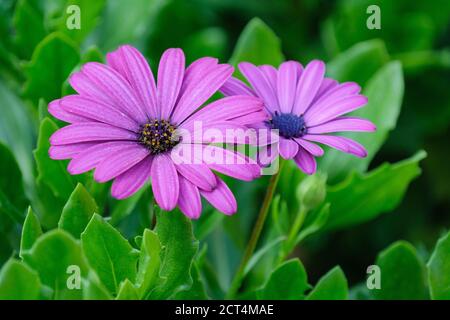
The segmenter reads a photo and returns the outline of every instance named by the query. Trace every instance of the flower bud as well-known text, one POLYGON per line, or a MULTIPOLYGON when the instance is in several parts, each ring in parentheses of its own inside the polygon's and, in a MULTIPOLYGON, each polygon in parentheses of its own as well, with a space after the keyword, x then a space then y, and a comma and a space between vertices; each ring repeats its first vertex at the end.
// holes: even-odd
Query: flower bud
POLYGON ((326 195, 326 180, 327 178, 325 174, 317 173, 313 175, 308 176, 304 179, 298 187, 296 194, 301 206, 308 210, 312 209, 316 207, 321 204, 324 200, 326 195))

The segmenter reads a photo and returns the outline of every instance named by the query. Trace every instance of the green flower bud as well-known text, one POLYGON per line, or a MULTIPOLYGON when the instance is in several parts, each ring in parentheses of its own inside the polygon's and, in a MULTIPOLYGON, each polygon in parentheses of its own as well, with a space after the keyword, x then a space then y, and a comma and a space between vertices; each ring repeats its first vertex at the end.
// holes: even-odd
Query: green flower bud
POLYGON ((327 178, 325 174, 317 173, 313 175, 308 176, 304 179, 298 187, 296 193, 301 206, 308 210, 312 209, 316 207, 321 204, 324 200, 326 195, 326 180, 327 178))

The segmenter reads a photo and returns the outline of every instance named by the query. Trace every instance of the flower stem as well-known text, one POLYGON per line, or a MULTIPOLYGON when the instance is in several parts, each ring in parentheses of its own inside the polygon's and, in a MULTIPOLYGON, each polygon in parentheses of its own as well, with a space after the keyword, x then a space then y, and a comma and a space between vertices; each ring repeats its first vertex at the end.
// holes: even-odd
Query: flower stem
POLYGON ((278 264, 284 261, 289 254, 290 254, 297 244, 296 242, 296 238, 303 224, 308 211, 303 204, 300 208, 299 212, 297 215, 291 228, 288 236, 280 253, 278 260, 278 264))
POLYGON ((226 297, 228 299, 234 298, 240 287, 242 283, 244 274, 245 267, 252 256, 257 244, 266 220, 268 213, 280 176, 284 161, 280 159, 280 163, 278 172, 270 178, 266 193, 251 235, 242 259, 237 271, 233 279, 229 290, 226 297))

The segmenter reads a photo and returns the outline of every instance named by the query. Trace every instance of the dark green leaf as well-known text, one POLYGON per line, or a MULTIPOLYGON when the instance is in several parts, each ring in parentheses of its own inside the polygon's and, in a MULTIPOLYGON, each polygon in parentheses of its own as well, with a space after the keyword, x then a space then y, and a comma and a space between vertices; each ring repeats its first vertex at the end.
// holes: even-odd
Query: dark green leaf
POLYGON ((89 223, 86 229, 81 235, 82 246, 89 263, 97 273, 102 282, 113 294, 118 292, 120 283, 126 279, 130 279, 134 283, 136 275, 136 266, 138 255, 125 238, 99 215, 95 214, 89 223))
POLYGON ((312 291, 308 295, 306 299, 309 300, 344 300, 348 299, 348 287, 347 280, 344 273, 340 267, 338 265, 332 269, 320 279, 312 291))
POLYGON ((97 210, 97 206, 94 199, 90 195, 83 185, 79 183, 71 195, 68 201, 64 207, 58 225, 58 227, 67 231, 72 234, 75 238, 79 238, 81 234, 86 227, 90 220, 92 216, 97 210))

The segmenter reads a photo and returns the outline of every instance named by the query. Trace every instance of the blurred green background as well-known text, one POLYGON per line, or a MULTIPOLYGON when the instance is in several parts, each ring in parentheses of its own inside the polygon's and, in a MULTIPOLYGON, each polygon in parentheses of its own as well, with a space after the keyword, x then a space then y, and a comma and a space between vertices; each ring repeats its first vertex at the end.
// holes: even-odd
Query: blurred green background
MULTIPOLYGON (((405 85, 401 111, 395 127, 371 163, 369 169, 374 168, 385 162, 395 162, 409 157, 422 148, 429 154, 421 163, 422 174, 412 182, 402 202, 396 209, 357 226, 317 235, 304 242, 297 252, 305 266, 312 283, 337 264, 342 267, 351 285, 364 280, 366 267, 374 262, 378 252, 400 238, 412 243, 426 260, 438 237, 450 226, 450 172, 448 162, 450 158, 450 1, 369 0, 318 1, 308 0, 156 0, 100 1, 0 0, 0 140, 11 148, 22 170, 26 187, 34 183, 32 151, 36 146, 39 119, 45 110, 45 103, 70 91, 63 81, 78 62, 68 63, 73 55, 69 49, 63 56, 69 67, 60 73, 66 77, 45 78, 45 74, 59 62, 54 60, 38 67, 29 63, 39 43, 53 31, 59 30, 73 40, 74 45, 81 53, 81 61, 101 60, 103 55, 124 43, 133 44, 145 54, 154 69, 161 54, 167 47, 182 47, 189 62, 203 56, 216 56, 223 62, 229 61, 241 32, 253 18, 258 17, 257 23, 266 24, 276 36, 286 59, 296 59, 304 64, 314 58, 331 61, 353 47, 357 51, 371 46, 377 48, 377 56, 368 55, 356 70, 349 71, 361 85, 374 72, 372 64, 396 59, 402 63, 405 85), (67 3, 77 3, 90 9, 81 11, 82 30, 74 35, 64 27, 67 3), (377 4, 381 10, 381 30, 369 30, 366 26, 367 6, 377 4), (43 75, 33 82, 28 81, 32 73, 43 75), (63 86, 62 92, 52 87, 55 83, 63 86)), ((226 219, 221 227, 208 237, 209 251, 219 252, 223 249, 239 252, 245 244, 267 181, 263 179, 253 184, 234 186, 235 190, 253 190, 237 201, 244 207, 238 217, 226 219)), ((17 232, 8 232, 0 242, 0 265, 10 256, 18 240, 17 232)), ((227 275, 239 261, 238 253, 227 257, 220 255, 217 272, 227 275), (232 266, 220 271, 220 264, 225 261, 232 266)), ((120 229, 130 237, 135 216, 130 215, 121 222, 120 229)), ((278 189, 291 188, 288 181, 278 189)), ((28 194, 29 199, 37 195, 28 194)))

